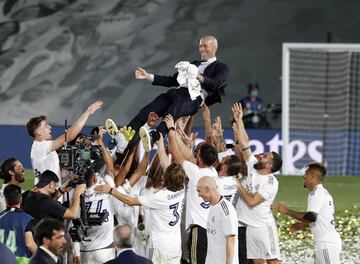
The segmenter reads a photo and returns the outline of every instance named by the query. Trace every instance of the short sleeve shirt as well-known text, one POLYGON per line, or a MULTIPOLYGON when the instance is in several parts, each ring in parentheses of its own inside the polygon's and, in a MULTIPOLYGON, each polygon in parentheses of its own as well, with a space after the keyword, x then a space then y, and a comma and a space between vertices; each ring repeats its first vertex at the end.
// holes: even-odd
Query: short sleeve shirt
POLYGON ((307 212, 313 212, 317 214, 317 219, 314 223, 310 223, 310 227, 314 237, 314 242, 321 242, 336 243, 341 244, 340 234, 335 230, 334 213, 334 205, 332 196, 329 193, 323 186, 324 185, 320 184, 315 187, 313 191, 309 193, 308 198, 308 203, 307 212))
POLYGON ((266 226, 269 221, 273 221, 273 217, 271 209, 271 205, 275 198, 278 190, 278 182, 276 178, 273 174, 262 175, 258 174, 257 170, 253 167, 257 160, 255 156, 251 155, 247 161, 248 171, 248 176, 241 183, 249 193, 253 195, 257 193, 263 197, 264 201, 253 208, 249 208, 243 200, 239 201, 237 207, 239 222, 243 223, 246 225, 256 227, 262 227, 266 226))
POLYGON ((58 177, 60 183, 61 181, 59 158, 56 151, 51 151, 51 146, 52 148, 53 141, 43 140, 45 141, 33 141, 31 152, 31 159, 32 165, 35 175, 35 185, 37 184, 39 175, 46 170, 50 170, 54 172, 58 177))
POLYGON ((235 236, 234 255, 232 263, 235 264, 239 263, 238 258, 238 240, 237 235, 238 231, 237 218, 236 212, 233 206, 229 201, 224 198, 221 198, 220 202, 210 208, 207 224, 207 235, 208 243, 207 252, 206 263, 210 264, 213 263, 226 263, 226 236, 235 236))
POLYGON ((22 210, 33 217, 35 221, 39 221, 44 218, 47 217, 51 218, 62 219, 65 213, 67 208, 59 204, 58 202, 47 195, 40 193, 29 191, 27 191, 22 194, 22 210))
POLYGON ((209 213, 210 203, 204 202, 202 198, 198 196, 197 189, 197 184, 200 178, 207 176, 213 177, 218 184, 218 174, 215 168, 211 167, 206 168, 202 168, 188 161, 184 161, 182 165, 187 176, 189 180, 188 184, 186 200, 186 228, 193 224, 198 225, 206 229, 208 213, 209 213))

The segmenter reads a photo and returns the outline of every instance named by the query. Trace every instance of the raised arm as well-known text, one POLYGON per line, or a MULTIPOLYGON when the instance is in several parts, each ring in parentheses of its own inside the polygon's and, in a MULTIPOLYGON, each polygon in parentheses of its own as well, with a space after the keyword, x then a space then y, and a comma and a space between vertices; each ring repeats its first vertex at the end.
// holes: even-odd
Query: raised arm
POLYGON ((167 167, 171 164, 171 162, 165 148, 163 137, 161 133, 160 132, 160 136, 159 140, 155 142, 157 145, 157 151, 161 167, 165 171, 167 167))
POLYGON ((143 157, 138 167, 135 171, 130 177, 129 182, 130 186, 134 186, 143 175, 145 175, 147 167, 150 154, 150 152, 145 152, 143 157))
POLYGON ((135 152, 135 148, 134 146, 127 154, 122 164, 121 164, 117 174, 116 174, 114 179, 116 186, 118 186, 122 185, 126 176, 130 170, 133 160, 135 152))
POLYGON ((202 108, 202 112, 204 121, 205 137, 205 142, 212 145, 212 131, 211 120, 211 116, 209 107, 205 104, 203 104, 202 108))
POLYGON ((242 108, 240 103, 235 103, 232 107, 233 116, 237 126, 237 130, 238 132, 236 142, 240 147, 243 154, 244 159, 246 160, 250 157, 251 153, 251 150, 249 144, 249 138, 244 126, 242 118, 243 118, 243 113, 242 108))
POLYGON ((179 128, 177 131, 176 135, 176 139, 178 150, 181 152, 185 159, 194 163, 196 162, 194 155, 193 157, 192 149, 192 145, 196 138, 198 134, 197 132, 193 133, 191 133, 189 137, 184 131, 179 128))
POLYGON ((168 136, 169 142, 169 152, 171 153, 175 163, 180 164, 182 164, 185 160, 185 159, 182 153, 179 151, 176 140, 176 135, 175 126, 173 118, 169 113, 164 119, 165 122, 169 130, 168 136))
MULTIPOLYGON (((100 99, 94 103, 90 105, 87 109, 73 125, 68 129, 67 134, 67 141, 71 141, 72 140, 78 135, 85 124, 89 117, 99 109, 102 107, 103 103, 100 99)), ((65 134, 64 134, 56 138, 52 144, 51 151, 55 151, 59 149, 64 145, 65 139, 65 134)))
POLYGON ((105 172, 107 174, 113 177, 114 177, 114 163, 110 153, 108 149, 103 141, 103 137, 106 132, 107 131, 103 128, 105 127, 99 127, 99 137, 96 142, 101 148, 103 159, 106 167, 105 172))
POLYGON ((222 119, 218 116, 215 120, 215 121, 212 127, 212 138, 213 144, 217 150, 218 152, 222 152, 226 150, 224 142, 222 125, 221 120, 222 119))

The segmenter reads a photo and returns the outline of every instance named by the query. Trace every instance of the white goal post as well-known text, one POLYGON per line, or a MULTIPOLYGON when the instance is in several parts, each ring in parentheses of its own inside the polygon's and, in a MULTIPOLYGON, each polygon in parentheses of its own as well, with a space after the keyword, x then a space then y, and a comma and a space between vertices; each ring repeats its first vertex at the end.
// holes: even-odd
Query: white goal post
POLYGON ((282 51, 282 135, 283 145, 282 150, 283 166, 282 173, 289 175, 302 174, 308 162, 324 162, 327 167, 328 175, 360 175, 360 44, 284 43, 282 51))

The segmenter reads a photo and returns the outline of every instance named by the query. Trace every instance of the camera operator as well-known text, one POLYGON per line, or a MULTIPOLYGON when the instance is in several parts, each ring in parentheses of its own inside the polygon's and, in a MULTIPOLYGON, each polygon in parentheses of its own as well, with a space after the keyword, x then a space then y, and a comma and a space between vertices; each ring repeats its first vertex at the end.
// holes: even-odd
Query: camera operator
MULTIPOLYGON (((114 214, 120 223, 130 223, 133 209, 124 205, 123 203, 114 198, 109 194, 95 193, 93 188, 99 184, 107 183, 113 187, 115 187, 115 183, 113 177, 118 173, 118 169, 114 167, 114 164, 109 151, 106 147, 103 141, 103 137, 106 132, 105 128, 99 127, 99 137, 96 142, 100 146, 104 163, 105 163, 105 176, 95 172, 97 166, 93 166, 85 172, 84 178, 85 178, 87 189, 85 193, 85 204, 87 213, 105 213, 103 221, 100 225, 94 225, 89 227, 84 238, 80 243, 81 257, 81 263, 103 263, 114 258, 115 252, 112 238, 112 234, 114 227, 114 214)), ((126 194, 131 194, 131 186, 135 184, 138 179, 143 175, 146 169, 147 161, 149 154, 146 154, 140 164, 137 170, 131 175, 130 180, 125 182, 126 183, 116 188, 119 192, 126 194)))
POLYGON ((45 170, 40 176, 39 182, 38 182, 33 190, 23 193, 22 208, 23 211, 29 214, 34 218, 36 222, 46 217, 50 218, 63 219, 75 219, 78 214, 80 203, 80 195, 84 193, 86 189, 85 184, 77 185, 74 191, 73 197, 71 202, 69 208, 67 208, 59 204, 54 198, 62 193, 66 190, 68 182, 63 185, 57 189, 57 184, 59 180, 56 174, 49 170, 45 170))
MULTIPOLYGON (((65 133, 54 140, 52 139, 51 130, 52 127, 47 123, 46 116, 42 116, 34 117, 29 120, 26 125, 29 135, 34 139, 31 151, 31 158, 32 164, 35 174, 35 184, 37 184, 39 175, 46 170, 52 170, 61 182, 60 173, 59 158, 56 152, 59 149, 64 146, 65 138, 65 133)), ((89 106, 85 112, 81 116, 67 131, 67 141, 73 140, 79 133, 85 124, 88 118, 103 105, 103 102, 99 100, 89 106)))

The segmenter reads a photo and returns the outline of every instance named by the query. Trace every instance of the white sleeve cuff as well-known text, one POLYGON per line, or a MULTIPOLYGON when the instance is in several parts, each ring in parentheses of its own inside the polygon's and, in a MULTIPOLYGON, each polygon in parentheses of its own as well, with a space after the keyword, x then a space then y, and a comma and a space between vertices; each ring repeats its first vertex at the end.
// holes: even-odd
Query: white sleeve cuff
POLYGON ((154 80, 154 74, 149 74, 149 81, 153 82, 154 80))

